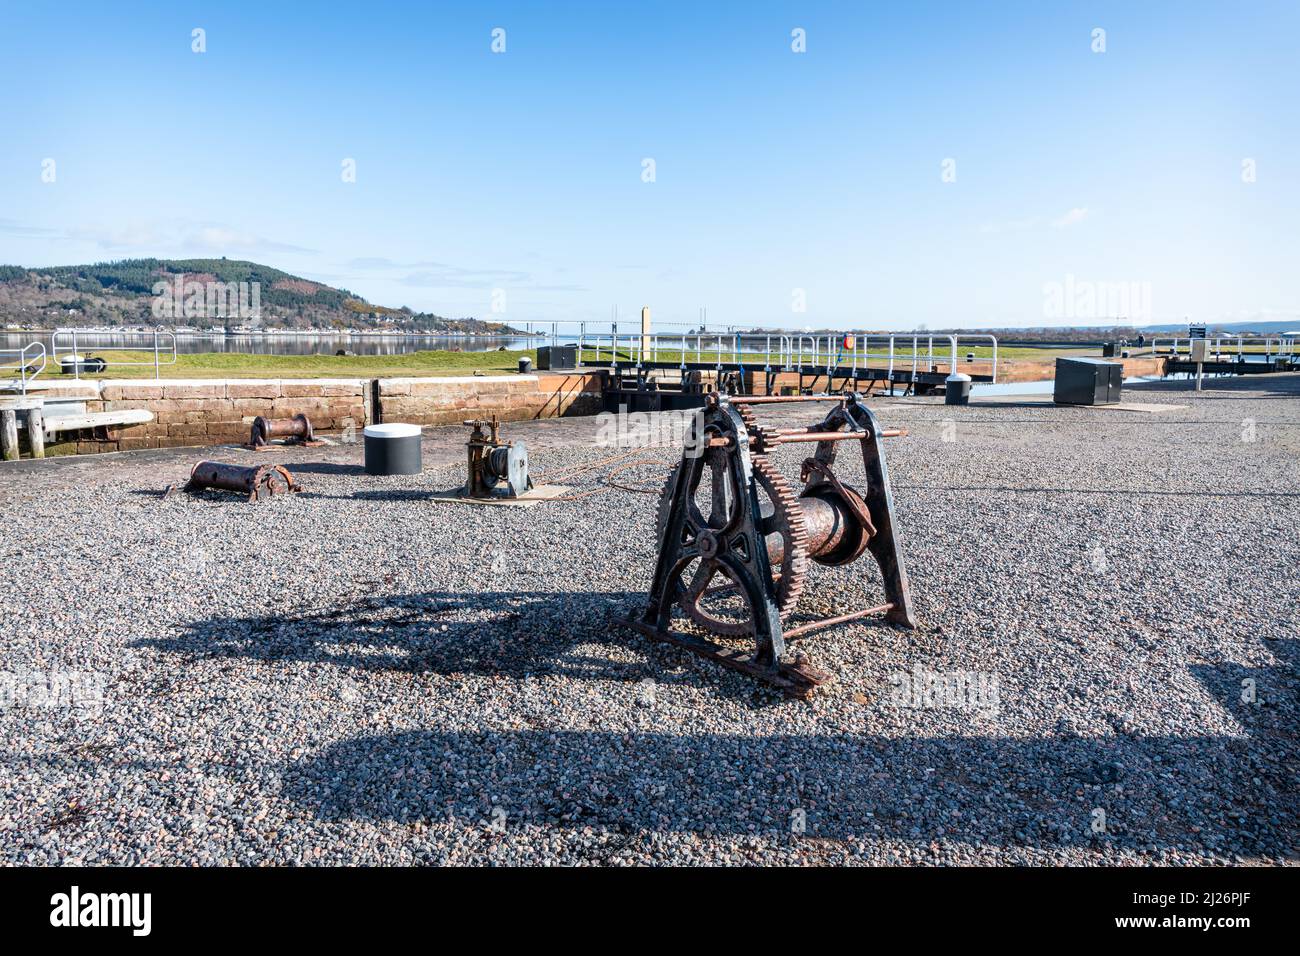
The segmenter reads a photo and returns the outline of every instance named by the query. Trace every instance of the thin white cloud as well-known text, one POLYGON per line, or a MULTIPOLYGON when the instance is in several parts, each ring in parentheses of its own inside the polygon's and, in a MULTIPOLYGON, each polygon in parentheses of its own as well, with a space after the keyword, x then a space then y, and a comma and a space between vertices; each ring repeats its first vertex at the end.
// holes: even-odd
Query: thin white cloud
POLYGON ((383 257, 363 257, 350 260, 346 267, 363 273, 386 272, 401 272, 406 274, 393 277, 399 284, 417 288, 440 289, 487 289, 499 287, 525 288, 537 291, 587 291, 579 285, 540 283, 532 272, 513 269, 467 268, 431 261, 401 262, 383 257))
POLYGON ((1061 216, 1053 220, 1052 225, 1055 228, 1065 228, 1080 223, 1089 217, 1089 209, 1085 207, 1074 207, 1061 216))
POLYGON ((49 238, 58 236, 58 231, 50 229, 30 226, 15 220, 0 218, 0 235, 28 238, 49 238))
POLYGON ((47 239, 56 242, 91 243, 108 252, 123 255, 177 257, 196 254, 224 255, 232 253, 244 256, 272 253, 316 254, 315 250, 232 229, 220 223, 175 221, 129 223, 112 229, 96 225, 78 225, 70 228, 54 229, 30 226, 11 220, 0 220, 0 235, 47 239))
POLYGON ((990 221, 981 225, 979 231, 984 234, 997 234, 1011 232, 1020 232, 1029 230, 1037 226, 1040 222, 1039 217, 1034 216, 1021 219, 1000 221, 990 221))
POLYGON ((1049 220, 1037 215, 1014 219, 988 221, 979 225, 979 233, 984 234, 998 234, 1026 232, 1037 229, 1047 224, 1056 229, 1065 228, 1079 223, 1090 217, 1090 210, 1086 207, 1075 207, 1060 216, 1049 220))
POLYGON ((315 254, 316 250, 276 241, 253 234, 234 230, 221 225, 208 224, 198 227, 185 236, 182 240, 183 245, 194 248, 205 249, 214 253, 232 251, 249 253, 270 252, 289 252, 307 254, 315 254))

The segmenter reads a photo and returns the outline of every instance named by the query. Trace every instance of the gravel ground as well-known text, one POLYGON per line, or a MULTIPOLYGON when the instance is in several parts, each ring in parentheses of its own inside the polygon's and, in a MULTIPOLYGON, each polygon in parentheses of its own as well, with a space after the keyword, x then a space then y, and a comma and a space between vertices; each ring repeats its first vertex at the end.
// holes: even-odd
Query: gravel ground
MULTIPOLYGON (((652 568, 654 496, 604 486, 605 465, 567 480, 583 496, 526 509, 480 507, 428 500, 461 480, 463 429, 429 429, 422 476, 367 478, 355 444, 280 453, 308 490, 252 506, 231 495, 158 497, 200 457, 255 458, 232 448, 140 453, 0 466, 8 588, 0 599, 4 692, 0 717, 0 861, 30 864, 620 864, 773 863, 1114 864, 1294 862, 1297 844, 1297 528, 1300 523, 1300 376, 1212 381, 1200 396, 1181 383, 1129 388, 1129 399, 1184 407, 1161 413, 996 404, 949 409, 925 400, 872 400, 885 423, 911 429, 887 446, 920 629, 908 632, 873 623, 843 626, 800 643, 813 662, 837 675, 811 702, 785 700, 747 678, 608 624, 641 601, 652 568), (936 672, 951 692, 917 702, 899 691, 936 672)), ((553 475, 607 458, 591 418, 516 424, 506 434, 528 441, 534 470, 553 475)), ((815 570, 801 610, 848 609, 879 591, 874 564, 815 570)), ((675 454, 663 447, 632 456, 619 482, 660 484, 675 454)), ((805 447, 778 457, 793 478, 805 447)))

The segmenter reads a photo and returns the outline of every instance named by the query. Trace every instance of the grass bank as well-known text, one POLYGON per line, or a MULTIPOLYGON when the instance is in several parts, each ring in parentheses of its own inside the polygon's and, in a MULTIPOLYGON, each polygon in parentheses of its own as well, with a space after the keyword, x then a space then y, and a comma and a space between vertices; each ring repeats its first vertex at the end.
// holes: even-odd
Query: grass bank
MULTIPOLYGON (((422 351, 390 355, 277 355, 238 353, 209 353, 179 354, 174 364, 164 364, 160 370, 163 378, 366 378, 458 374, 500 374, 516 372, 521 356, 536 360, 536 350, 476 352, 422 351)), ((107 371, 86 376, 99 379, 155 378, 152 352, 98 352, 92 349, 81 349, 81 355, 102 357, 108 364, 107 371)), ((66 379, 55 367, 50 367, 42 378, 66 379)))

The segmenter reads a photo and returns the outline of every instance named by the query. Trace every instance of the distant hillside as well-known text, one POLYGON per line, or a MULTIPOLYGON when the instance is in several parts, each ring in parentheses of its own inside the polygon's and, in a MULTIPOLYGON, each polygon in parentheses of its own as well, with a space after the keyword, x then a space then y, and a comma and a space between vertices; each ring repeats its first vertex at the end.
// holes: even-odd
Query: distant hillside
MULTIPOLYGON (((1286 332, 1300 330, 1300 317, 1284 320, 1215 322, 1207 322, 1209 331, 1221 331, 1227 333, 1239 333, 1252 332, 1264 335, 1276 335, 1286 332)), ((1155 325, 1146 327, 1149 331, 1180 332, 1186 336, 1189 324, 1184 322, 1180 324, 1155 325)))
POLYGON ((298 277, 260 263, 224 259, 133 259, 87 265, 32 268, 0 265, 0 327, 12 324, 34 327, 162 325, 206 329, 217 325, 309 330, 387 328, 424 332, 514 332, 509 326, 468 318, 451 319, 436 315, 374 305, 349 291, 298 277), (209 307, 186 314, 182 295, 175 310, 157 314, 155 288, 158 282, 168 282, 167 293, 172 292, 179 276, 184 276, 187 297, 194 283, 209 291, 219 283, 246 283, 244 304, 253 303, 252 284, 256 283, 261 318, 251 318, 236 308, 235 286, 230 287, 230 307, 209 307))

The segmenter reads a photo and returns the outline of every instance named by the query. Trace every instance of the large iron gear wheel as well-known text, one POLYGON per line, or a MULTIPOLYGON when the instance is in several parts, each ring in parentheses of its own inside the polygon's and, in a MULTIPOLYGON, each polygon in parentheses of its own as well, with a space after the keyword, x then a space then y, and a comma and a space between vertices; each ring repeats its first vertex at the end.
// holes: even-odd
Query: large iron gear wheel
MULTIPOLYGON (((764 455, 752 455, 751 460, 755 479, 760 489, 761 529, 765 538, 776 533, 782 540, 781 559, 772 568, 777 607, 784 618, 793 611, 805 582, 808 564, 808 538, 798 497, 785 478, 764 455)), ((719 618, 700 603, 704 595, 736 587, 719 561, 704 557, 688 583, 678 585, 678 604, 692 620, 713 633, 736 636, 753 633, 753 621, 741 622, 719 618), (709 587, 719 576, 725 580, 716 587, 709 587)), ((692 493, 686 517, 686 535, 690 541, 710 527, 719 527, 725 520, 725 516, 703 515, 692 493)), ((681 466, 679 462, 671 471, 659 501, 657 517, 657 539, 661 540, 668 520, 677 473, 681 466)), ((706 463, 715 482, 724 474, 726 452, 710 449, 706 463)))

